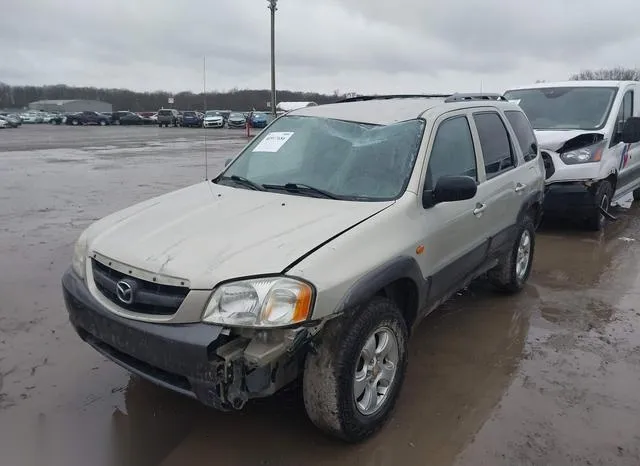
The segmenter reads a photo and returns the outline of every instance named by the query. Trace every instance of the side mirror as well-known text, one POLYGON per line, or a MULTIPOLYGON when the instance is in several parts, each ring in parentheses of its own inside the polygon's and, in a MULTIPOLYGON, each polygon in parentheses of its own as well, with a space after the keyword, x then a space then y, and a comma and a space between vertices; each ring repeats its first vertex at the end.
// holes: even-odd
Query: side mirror
POLYGON ((448 202, 452 202, 471 199, 476 195, 477 189, 476 181, 472 178, 467 176, 443 176, 439 178, 433 191, 425 190, 423 193, 423 205, 425 208, 434 206, 439 203, 448 202))
POLYGON ((231 158, 227 158, 229 159, 226 159, 225 163, 225 167, 229 165, 232 161, 233 159, 231 158))
POLYGON ((627 143, 635 143, 640 142, 640 117, 631 117, 626 120, 622 132, 622 142, 627 143))

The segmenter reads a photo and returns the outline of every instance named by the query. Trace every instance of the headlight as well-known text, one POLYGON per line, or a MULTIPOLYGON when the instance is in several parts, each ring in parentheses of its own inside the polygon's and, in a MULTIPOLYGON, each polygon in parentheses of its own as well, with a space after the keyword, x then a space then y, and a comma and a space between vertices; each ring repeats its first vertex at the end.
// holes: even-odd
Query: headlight
POLYGON ((86 229, 80 236, 75 244, 72 262, 72 267, 77 275, 84 279, 85 277, 85 267, 88 248, 86 229))
POLYGON ((600 161, 605 147, 608 142, 605 140, 592 145, 560 154, 560 158, 567 164, 576 164, 596 162, 600 161))
POLYGON ((313 290, 309 284, 294 279, 282 277, 267 277, 228 283, 220 286, 214 292, 203 314, 203 321, 215 324, 234 326, 257 327, 281 327, 299 323, 307 320, 311 313, 313 290))

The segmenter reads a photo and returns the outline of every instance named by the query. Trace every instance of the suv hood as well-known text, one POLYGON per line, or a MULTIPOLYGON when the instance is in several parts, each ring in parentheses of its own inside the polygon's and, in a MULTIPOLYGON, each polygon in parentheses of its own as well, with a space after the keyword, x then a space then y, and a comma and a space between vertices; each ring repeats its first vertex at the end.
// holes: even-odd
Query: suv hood
POLYGON ((192 289, 210 289, 223 280, 261 274, 280 273, 293 262, 316 247, 393 204, 393 202, 355 202, 323 199, 249 190, 218 185, 206 181, 187 188, 147 201, 104 218, 88 229, 87 236, 90 253, 94 251, 122 263, 157 274, 188 280, 192 289))
POLYGON ((540 148, 556 152, 565 145, 565 143, 580 136, 588 135, 592 135, 600 137, 604 137, 603 133, 597 131, 583 130, 564 130, 560 131, 542 130, 534 130, 540 148))

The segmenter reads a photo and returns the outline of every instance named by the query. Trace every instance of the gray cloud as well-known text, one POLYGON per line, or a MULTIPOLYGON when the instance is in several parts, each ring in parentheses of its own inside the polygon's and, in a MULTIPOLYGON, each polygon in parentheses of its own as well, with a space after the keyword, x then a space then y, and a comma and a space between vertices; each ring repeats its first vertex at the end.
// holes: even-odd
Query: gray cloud
MULTIPOLYGON (((640 50, 640 31, 635 26, 640 10, 637 0, 611 0, 607 2, 592 0, 540 0, 536 2, 501 0, 394 0, 325 0, 319 3, 302 0, 280 0, 277 18, 278 85, 282 88, 319 91, 404 92, 476 90, 481 82, 485 89, 497 89, 542 79, 565 79, 569 73, 585 68, 620 65, 635 66, 640 50)), ((164 0, 110 0, 105 2, 32 0, 7 2, 0 17, 0 39, 3 44, 0 62, 0 80, 12 83, 50 84, 61 83, 153 90, 159 89, 199 91, 202 87, 202 57, 207 55, 207 81, 210 89, 269 87, 269 19, 266 0, 190 0, 186 3, 164 0)))

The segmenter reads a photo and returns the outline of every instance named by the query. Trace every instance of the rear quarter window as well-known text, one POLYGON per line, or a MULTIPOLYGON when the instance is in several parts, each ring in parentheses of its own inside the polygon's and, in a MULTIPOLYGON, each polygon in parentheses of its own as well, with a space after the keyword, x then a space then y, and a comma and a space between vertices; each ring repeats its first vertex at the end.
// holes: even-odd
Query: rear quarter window
POLYGON ((513 129, 515 133, 525 161, 531 161, 537 157, 537 151, 536 149, 537 143, 535 135, 529 121, 522 111, 505 111, 506 117, 513 129))

